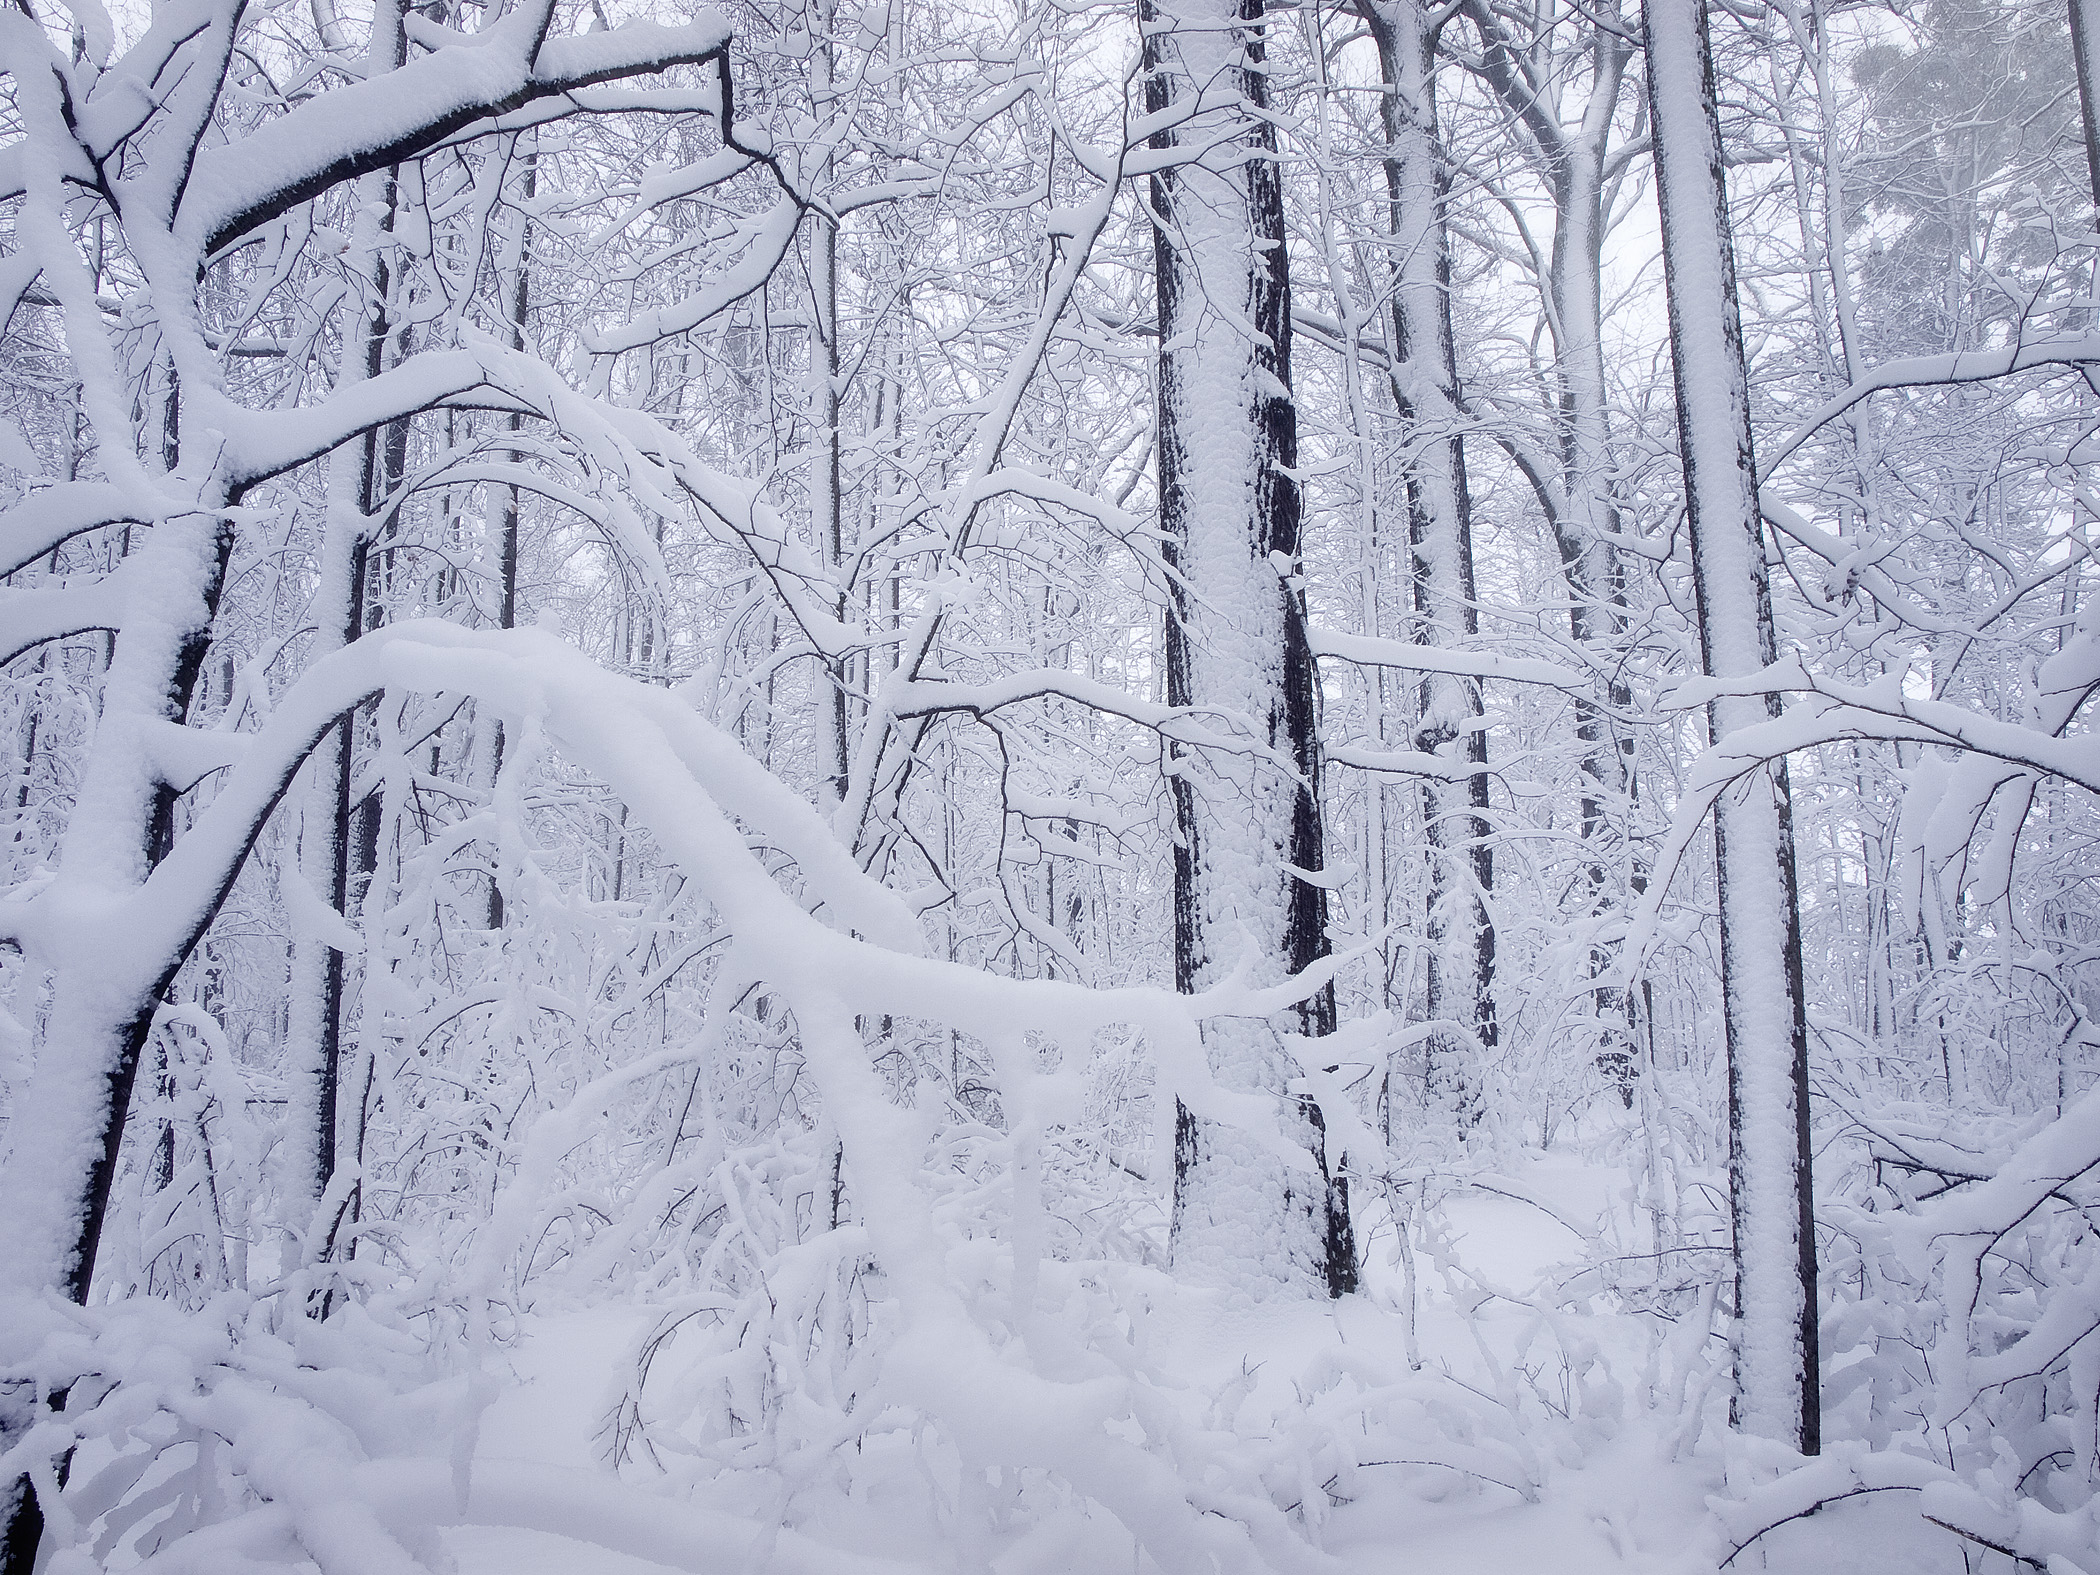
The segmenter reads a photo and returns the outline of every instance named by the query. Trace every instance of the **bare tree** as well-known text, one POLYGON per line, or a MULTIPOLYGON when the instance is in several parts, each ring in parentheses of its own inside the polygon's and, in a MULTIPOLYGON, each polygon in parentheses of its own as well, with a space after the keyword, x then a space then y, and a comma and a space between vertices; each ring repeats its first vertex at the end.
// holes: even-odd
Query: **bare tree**
MULTIPOLYGON (((1393 256, 1391 381, 1408 440, 1407 503, 1415 640, 1426 646, 1461 646, 1477 638, 1480 629, 1461 397, 1452 324, 1450 241, 1446 213, 1450 187, 1449 157, 1438 124, 1436 72, 1439 20, 1414 0, 1364 0, 1360 10, 1376 45, 1384 90, 1379 99, 1393 256)), ((1453 1023, 1427 1046, 1430 1093, 1455 1113, 1461 1135, 1479 1118, 1479 1064, 1494 1053, 1498 1037, 1494 1000, 1493 856, 1488 823, 1487 733, 1479 678, 1455 672, 1427 672, 1420 677, 1414 748, 1474 768, 1423 779, 1424 821, 1432 849, 1425 1006, 1430 1018, 1453 1023)))
MULTIPOLYGON (((1166 634, 1168 703, 1215 716, 1231 748, 1168 748, 1175 831, 1175 981, 1194 992, 1243 968, 1265 983, 1305 968, 1327 953, 1313 669, 1299 576, 1301 513, 1291 372, 1290 286, 1273 126, 1267 115, 1265 13, 1224 0, 1144 5, 1139 10, 1145 41, 1146 109, 1161 122, 1151 145, 1170 156, 1151 180, 1161 346, 1158 374, 1160 521, 1173 582, 1166 634)), ((1176 1263, 1213 1272, 1238 1264, 1285 1285, 1340 1294, 1354 1287, 1354 1252, 1343 1182, 1329 1170, 1315 1105, 1287 1094, 1292 1062, 1274 1022, 1215 1022, 1205 1037, 1216 1076, 1228 1087, 1278 1100, 1317 1168, 1297 1173, 1250 1135, 1204 1123, 1184 1109, 1178 1117, 1174 1212, 1176 1263)), ((1324 991, 1296 1014, 1295 1031, 1315 1037, 1333 1030, 1332 996, 1324 991)))
MULTIPOLYGON (((1789 785, 1785 762, 1754 757, 1714 808, 1728 1066, 1731 1205, 1736 1275, 1736 1415, 1742 1426, 1814 1455, 1821 1447, 1806 1016, 1789 785)), ((1644 19, 1685 493, 1705 670, 1720 688, 1708 709, 1714 747, 1780 716, 1777 695, 1730 693, 1731 683, 1754 682, 1777 658, 1761 521, 1719 127, 1703 0, 1645 0, 1644 19)))

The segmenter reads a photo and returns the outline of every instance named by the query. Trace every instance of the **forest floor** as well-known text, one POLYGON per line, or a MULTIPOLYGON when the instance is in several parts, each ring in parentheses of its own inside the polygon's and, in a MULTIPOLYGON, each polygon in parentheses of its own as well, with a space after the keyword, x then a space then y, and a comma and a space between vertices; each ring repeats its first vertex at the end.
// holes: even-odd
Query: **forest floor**
MULTIPOLYGON (((1435 1451, 1479 1470, 1408 1461, 1359 1468, 1346 1500, 1327 1507, 1312 1551, 1288 1566, 1345 1575, 1601 1575, 1713 1575, 1729 1548, 1707 1504, 1723 1488, 1727 1439, 1718 1394, 1707 1399, 1708 1423, 1686 1448, 1681 1415, 1628 1403, 1598 1406, 1597 1394, 1618 1401, 1656 1371, 1651 1324, 1606 1314, 1573 1314, 1544 1342, 1536 1307, 1477 1293, 1480 1285, 1526 1292, 1582 1246, 1569 1222, 1593 1218, 1625 1175, 1550 1156, 1507 1173, 1504 1194, 1475 1189, 1446 1202, 1441 1252, 1416 1255, 1416 1337, 1422 1367, 1485 1397, 1523 1375, 1539 1428, 1513 1446, 1530 1471, 1529 1493, 1488 1480, 1514 1441, 1474 1438, 1475 1448, 1435 1451), (1572 1347, 1590 1360, 1592 1426, 1583 1427, 1581 1386, 1563 1354, 1572 1347), (1553 1416, 1556 1383, 1570 1416, 1553 1416)), ((902 1475, 826 1498, 798 1497, 794 1531, 767 1538, 776 1513, 706 1495, 669 1501, 609 1481, 597 1444, 626 1358, 655 1318, 649 1307, 607 1306, 526 1318, 509 1356, 515 1377, 483 1415, 474 1461, 499 1476, 540 1475, 565 1503, 602 1488, 602 1512, 560 1529, 462 1525, 442 1534, 461 1575, 737 1575, 746 1570, 925 1573, 988 1568, 992 1575, 1143 1575, 1157 1566, 1134 1557, 1128 1533, 1082 1512, 1033 1521, 1013 1514, 967 1558, 938 1529, 931 1486, 902 1475)), ((1388 1231, 1376 1242, 1365 1292, 1334 1304, 1251 1302, 1222 1293, 1170 1287, 1147 1326, 1148 1354, 1176 1385, 1213 1394, 1252 1374, 1248 1404, 1281 1416, 1292 1404, 1297 1377, 1314 1368, 1408 1369, 1404 1276, 1388 1231)), ((1993 1554, 1965 1565, 1960 1546, 1919 1518, 1914 1504, 1869 1498, 1781 1527, 1735 1557, 1728 1569, 1780 1575, 1980 1575, 2007 1562, 1993 1554)))

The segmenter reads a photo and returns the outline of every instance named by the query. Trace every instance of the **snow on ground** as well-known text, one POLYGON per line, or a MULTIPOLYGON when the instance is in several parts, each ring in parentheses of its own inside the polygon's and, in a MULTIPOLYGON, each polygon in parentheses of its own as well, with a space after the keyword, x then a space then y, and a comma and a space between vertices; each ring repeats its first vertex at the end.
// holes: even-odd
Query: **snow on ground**
MULTIPOLYGON (((1574 1255, 1625 1178, 1565 1159, 1541 1160, 1447 1201, 1445 1264, 1417 1255, 1418 1339, 1430 1386, 1441 1368, 1482 1396, 1480 1414, 1494 1420, 1493 1391, 1527 1374, 1550 1399, 1559 1383, 1574 1419, 1534 1430, 1514 1447, 1533 1450, 1534 1495, 1437 1463, 1367 1463, 1327 1513, 1320 1536, 1331 1575, 1605 1575, 1710 1575, 1725 1550, 1705 1503, 1721 1486, 1724 1431, 1710 1425, 1696 1447, 1673 1459, 1674 1414, 1630 1404, 1584 1430, 1579 1387, 1534 1309, 1496 1298, 1480 1301, 1465 1276, 1520 1295, 1574 1255)), ((617 1395, 616 1375, 655 1315, 649 1307, 611 1306, 526 1318, 508 1359, 516 1378, 484 1413, 475 1459, 478 1475, 547 1483, 548 1494, 606 1506, 566 1537, 550 1507, 547 1529, 463 1524, 443 1533, 460 1575, 710 1575, 788 1569, 988 1570, 991 1575, 1142 1575, 1154 1567, 1101 1512, 997 1518, 982 1547, 960 1551, 942 1537, 928 1486, 901 1473, 799 1504, 796 1532, 769 1539, 765 1506, 665 1499, 632 1467, 626 1489, 611 1483, 594 1441, 617 1395)), ((1374 1249, 1365 1293, 1335 1305, 1260 1301, 1158 1281, 1136 1345, 1171 1385, 1211 1394, 1243 1381, 1241 1418, 1288 1415, 1336 1364, 1359 1373, 1407 1374, 1403 1283, 1387 1229, 1374 1249)), ((1775 1575, 1937 1575, 1963 1569, 1957 1545, 1920 1519, 1907 1494, 1835 1507, 1765 1537, 1729 1567, 1775 1575)), ((1616 1391, 1637 1388, 1653 1352, 1636 1320, 1597 1313, 1568 1320, 1578 1341, 1592 1341, 1616 1391)))

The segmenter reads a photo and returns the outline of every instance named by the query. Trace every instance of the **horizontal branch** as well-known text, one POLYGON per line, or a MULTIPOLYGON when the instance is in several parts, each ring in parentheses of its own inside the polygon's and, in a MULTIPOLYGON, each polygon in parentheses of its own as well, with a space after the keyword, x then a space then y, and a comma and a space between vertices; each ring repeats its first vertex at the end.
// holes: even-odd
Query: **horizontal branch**
POLYGON ((0 575, 14 574, 72 538, 110 525, 145 524, 159 515, 160 509, 143 509, 136 494, 107 482, 72 481, 33 491, 23 501, 0 513, 0 575))
POLYGON ((330 189, 418 156, 473 123, 581 88, 704 59, 729 42, 729 23, 713 11, 680 28, 640 22, 589 35, 545 38, 549 5, 543 2, 517 10, 494 25, 396 69, 312 99, 233 144, 200 151, 179 226, 211 256, 246 234, 330 189))
POLYGON ((128 604, 127 586, 120 581, 120 572, 87 584, 0 591, 0 663, 4 663, 40 645, 79 634, 120 628, 128 604))
POLYGON ((1422 777, 1450 782, 1460 782, 1491 774, 1496 770, 1488 764, 1449 760, 1429 752, 1408 750, 1378 750, 1355 745, 1323 745, 1322 756, 1328 763, 1374 773, 1422 777))
POLYGON ((1888 389, 1960 385, 1988 381, 2045 365, 2080 366, 2100 364, 2100 333, 2058 336, 1996 349, 1904 358, 1873 368, 1807 418, 1761 467, 1760 482, 1769 477, 1822 427, 1876 392, 1888 389))
POLYGON ((1595 680, 1587 673, 1541 660, 1504 657, 1490 653, 1423 644, 1389 638, 1317 629, 1309 630, 1309 642, 1315 655, 1346 661, 1356 665, 1389 667, 1413 672, 1445 674, 1545 686, 1569 691, 1592 689, 1595 680))

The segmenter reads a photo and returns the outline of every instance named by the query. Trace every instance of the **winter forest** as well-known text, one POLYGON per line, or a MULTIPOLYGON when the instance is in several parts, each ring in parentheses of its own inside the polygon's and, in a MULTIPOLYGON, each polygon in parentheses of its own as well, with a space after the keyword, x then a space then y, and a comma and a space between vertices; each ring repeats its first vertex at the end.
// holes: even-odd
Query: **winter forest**
POLYGON ((11 0, 0 22, 0 1558, 4 1575, 787 1575, 1529 1574, 2100 1575, 2100 559, 2100 0, 534 0, 11 0))

